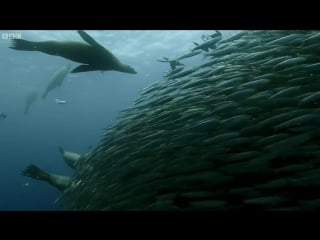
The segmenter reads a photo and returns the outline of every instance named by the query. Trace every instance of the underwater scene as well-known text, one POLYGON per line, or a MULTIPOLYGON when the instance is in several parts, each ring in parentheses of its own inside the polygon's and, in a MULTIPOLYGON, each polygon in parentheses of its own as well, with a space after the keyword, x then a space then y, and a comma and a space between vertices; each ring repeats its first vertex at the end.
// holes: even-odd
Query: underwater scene
POLYGON ((307 30, 23 30, 0 30, 0 135, 0 211, 48 211, 111 210, 178 211, 201 210, 225 211, 242 210, 275 211, 307 211, 320 209, 320 81, 320 31, 307 30))

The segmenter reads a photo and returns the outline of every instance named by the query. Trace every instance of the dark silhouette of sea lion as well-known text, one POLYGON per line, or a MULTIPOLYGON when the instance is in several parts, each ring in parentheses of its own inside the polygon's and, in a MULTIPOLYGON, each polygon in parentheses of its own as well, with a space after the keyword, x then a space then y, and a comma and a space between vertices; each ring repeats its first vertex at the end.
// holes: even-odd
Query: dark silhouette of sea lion
POLYGON ((72 41, 47 41, 37 42, 29 41, 21 39, 12 39, 12 46, 9 47, 16 50, 33 51, 39 51, 51 55, 60 56, 67 59, 84 64, 77 67, 70 72, 74 73, 78 72, 99 71, 117 71, 127 73, 135 74, 137 73, 133 68, 128 65, 121 63, 111 52, 95 41, 92 37, 88 35, 85 31, 81 30, 77 31, 82 38, 86 43, 82 42, 72 41))

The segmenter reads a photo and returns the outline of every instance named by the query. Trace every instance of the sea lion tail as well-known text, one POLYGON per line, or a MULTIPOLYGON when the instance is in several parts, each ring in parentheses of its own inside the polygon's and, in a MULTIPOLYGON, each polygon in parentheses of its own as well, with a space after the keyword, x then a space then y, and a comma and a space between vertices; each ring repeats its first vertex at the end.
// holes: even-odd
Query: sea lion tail
POLYGON ((38 43, 21 39, 12 39, 12 46, 8 47, 17 50, 34 51, 38 51, 38 43))
POLYGON ((22 175, 25 176, 40 180, 46 180, 50 179, 50 174, 41 169, 35 165, 34 164, 30 164, 22 171, 22 175))

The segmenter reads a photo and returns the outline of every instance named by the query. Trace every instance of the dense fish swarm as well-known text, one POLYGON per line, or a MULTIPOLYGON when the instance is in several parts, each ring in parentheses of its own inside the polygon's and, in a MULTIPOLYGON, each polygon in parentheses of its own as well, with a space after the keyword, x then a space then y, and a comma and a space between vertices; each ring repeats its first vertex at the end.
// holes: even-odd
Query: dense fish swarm
POLYGON ((243 209, 274 210, 311 210, 320 208, 320 81, 320 31, 243 31, 228 39, 224 39, 216 44, 216 48, 204 53, 207 59, 202 65, 174 73, 144 89, 132 107, 122 112, 120 120, 104 132, 100 145, 81 162, 75 174, 72 186, 64 194, 71 209, 78 210, 125 210, 129 209, 154 210, 180 210, 203 209, 228 210, 243 209))

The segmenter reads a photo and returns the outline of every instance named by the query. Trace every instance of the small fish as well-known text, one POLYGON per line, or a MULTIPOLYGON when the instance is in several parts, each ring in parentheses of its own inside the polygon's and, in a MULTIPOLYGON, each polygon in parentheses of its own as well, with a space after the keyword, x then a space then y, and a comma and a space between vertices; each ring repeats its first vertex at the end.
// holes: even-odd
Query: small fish
POLYGON ((55 99, 55 102, 58 104, 66 104, 67 102, 68 101, 64 100, 55 99))

